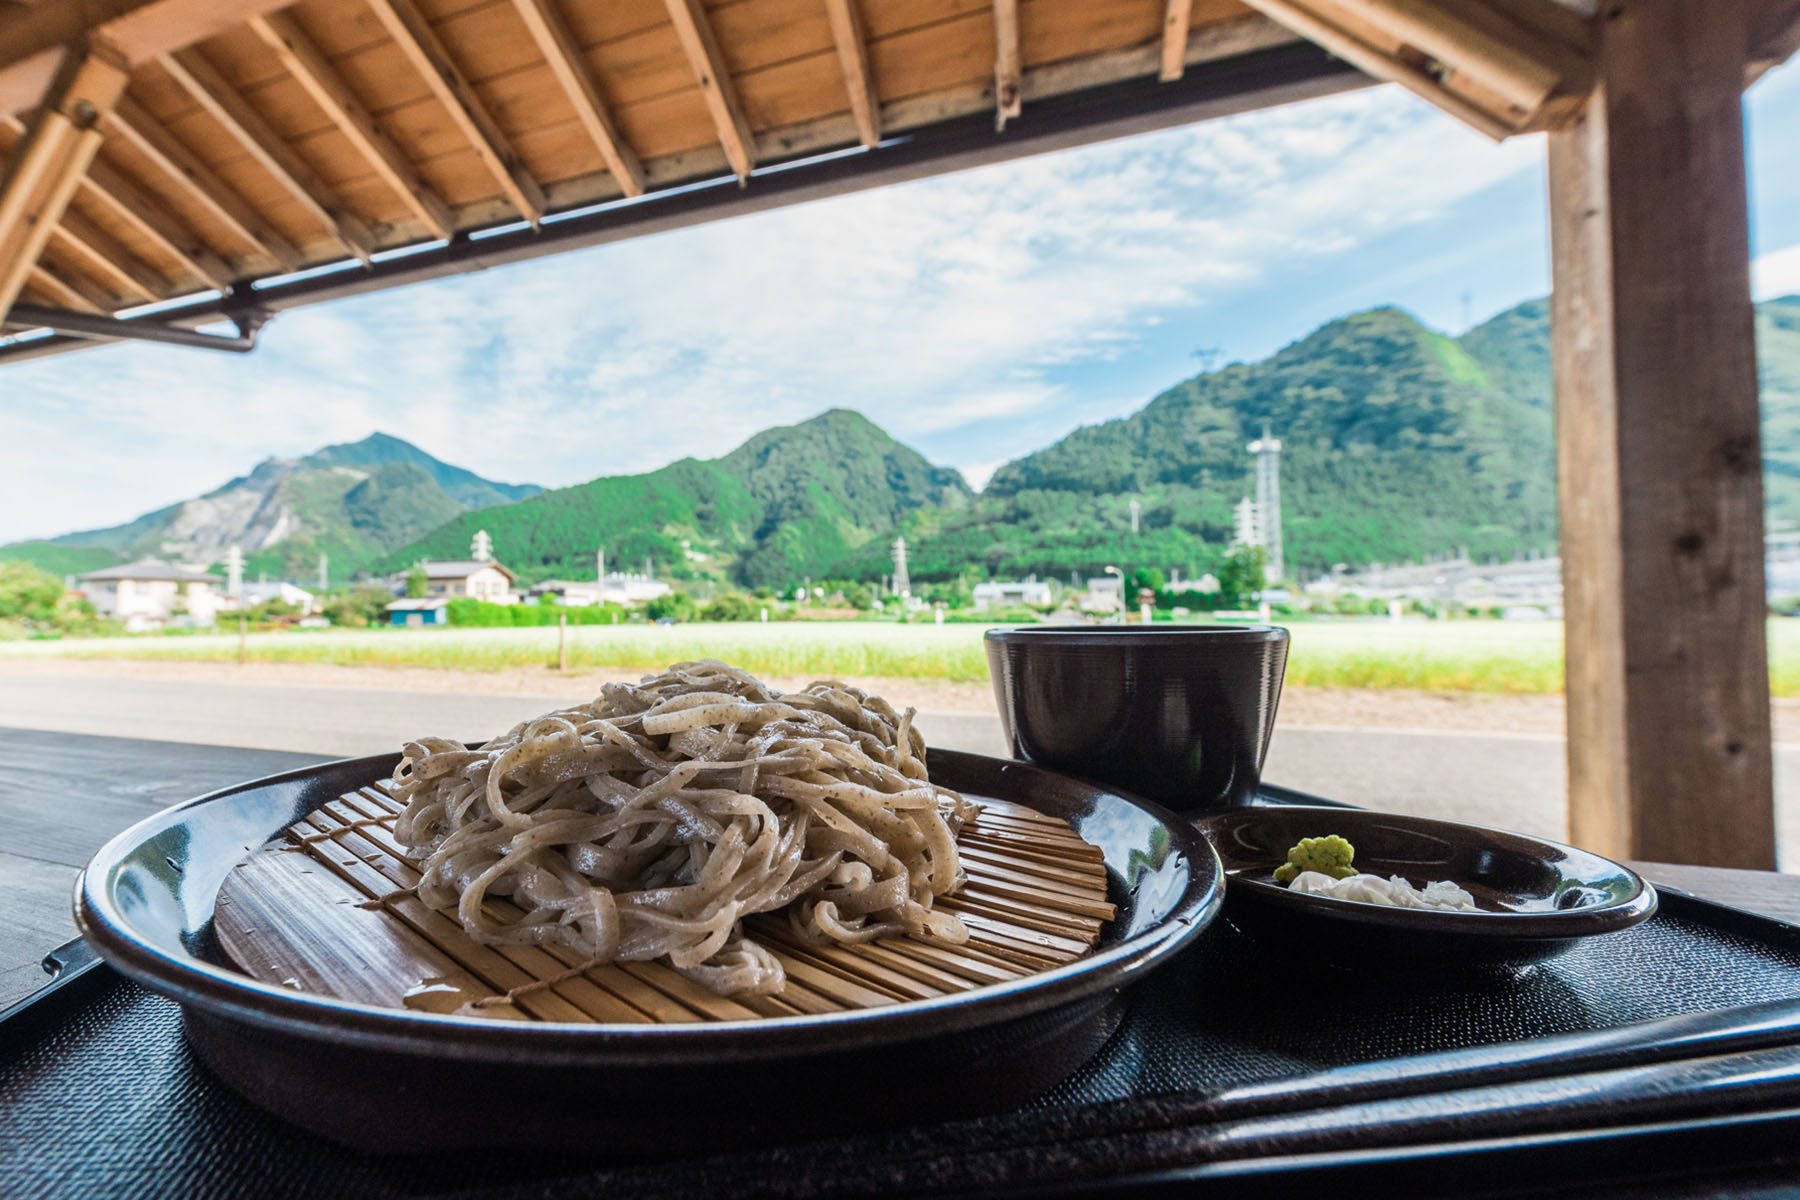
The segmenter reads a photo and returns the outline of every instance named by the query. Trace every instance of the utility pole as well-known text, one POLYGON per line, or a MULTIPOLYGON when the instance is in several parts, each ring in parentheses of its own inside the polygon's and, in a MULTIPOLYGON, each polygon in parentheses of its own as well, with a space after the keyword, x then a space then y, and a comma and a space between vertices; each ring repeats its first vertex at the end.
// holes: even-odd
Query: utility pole
POLYGON ((1141 505, 1138 500, 1134 499, 1129 502, 1131 533, 1135 535, 1139 534, 1139 528, 1141 505))
POLYGON ((321 551, 318 564, 318 587, 321 592, 328 588, 328 554, 321 551))

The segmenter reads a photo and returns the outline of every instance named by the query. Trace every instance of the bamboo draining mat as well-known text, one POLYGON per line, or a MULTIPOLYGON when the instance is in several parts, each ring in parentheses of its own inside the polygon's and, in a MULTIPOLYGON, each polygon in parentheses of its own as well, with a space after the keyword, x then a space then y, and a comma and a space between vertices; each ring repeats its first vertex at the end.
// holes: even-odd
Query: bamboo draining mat
MULTIPOLYGON (((222 948, 246 973, 267 982, 362 1003, 443 1013, 539 980, 559 980, 480 1011, 496 1018, 563 1022, 668 1023, 751 1019, 832 1012, 927 999, 1021 978, 1071 962, 1092 949, 1113 912, 1101 853, 1060 820, 1010 802, 978 798, 983 809, 958 837, 968 882, 957 895, 938 899, 938 907, 961 915, 972 936, 963 946, 904 936, 858 946, 813 946, 797 940, 780 917, 760 916, 746 923, 752 935, 776 953, 788 974, 780 995, 721 997, 659 963, 619 963, 570 975, 581 956, 564 947, 482 946, 469 938, 452 916, 431 910, 409 893, 420 872, 391 831, 402 805, 380 784, 341 796, 287 831, 287 839, 254 852, 225 880, 216 904, 215 927, 222 948)), ((504 898, 486 902, 494 916, 517 915, 504 898)))

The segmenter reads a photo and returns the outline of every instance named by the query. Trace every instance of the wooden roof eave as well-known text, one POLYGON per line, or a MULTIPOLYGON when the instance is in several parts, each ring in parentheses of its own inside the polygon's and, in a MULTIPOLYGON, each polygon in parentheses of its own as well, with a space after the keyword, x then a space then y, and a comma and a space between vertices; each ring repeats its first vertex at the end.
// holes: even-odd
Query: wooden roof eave
MULTIPOLYGON (((764 133, 757 151, 768 165, 741 188, 718 146, 646 164, 652 188, 691 185, 626 201, 606 172, 546 187, 557 220, 532 230, 503 204, 456 211, 459 224, 483 215, 494 233, 378 259, 368 267, 259 282, 254 301, 272 312, 788 205, 1354 89, 1374 83, 1367 75, 1255 18, 1246 18, 1226 33, 1196 34, 1190 68, 1179 82, 1158 83, 1161 46, 1153 41, 1119 56, 1026 68, 1021 81, 1027 117, 995 136, 991 92, 983 87, 968 95, 924 97, 883 105, 883 126, 891 134, 877 150, 848 155, 820 153, 856 145, 855 123, 848 114, 806 128, 764 133), (1078 95, 1057 91, 1070 84, 1084 87, 1078 95), (692 188, 697 178, 724 186, 692 188)), ((227 316, 231 297, 213 295, 165 310, 159 320, 192 329, 227 316)), ((92 343, 60 335, 0 346, 0 361, 40 357, 92 343)))
MULTIPOLYGON (((374 269, 385 251, 502 233, 577 209, 710 182, 728 170, 740 185, 816 154, 858 149, 886 153, 894 141, 984 112, 991 119, 1132 83, 1144 87, 1145 110, 1185 101, 1155 88, 1174 56, 1186 67, 1298 44, 1292 32, 1227 0, 1188 0, 1186 26, 1149 24, 1123 10, 1065 10, 1040 0, 1009 0, 989 12, 952 0, 919 0, 902 23, 859 0, 812 0, 755 0, 790 10, 780 46, 755 22, 696 0, 662 0, 667 25, 629 36, 635 48, 615 62, 628 75, 656 62, 663 92, 625 85, 626 103, 670 111, 667 88, 691 88, 688 114, 706 113, 714 137, 641 157, 632 141, 645 137, 641 113, 619 124, 608 93, 621 84, 596 62, 594 20, 613 9, 572 0, 510 0, 427 19, 421 0, 306 0, 289 12, 263 0, 89 0, 87 35, 129 35, 132 60, 150 63, 101 123, 106 142, 45 248, 30 298, 114 310, 152 299, 180 311, 247 302, 247 286, 285 288, 288 275, 335 276, 335 266, 361 266, 365 282, 392 277, 374 269), (790 96, 769 110, 769 65, 812 90, 803 104, 790 96), (526 122, 526 114, 562 130, 553 143, 526 122), (532 90, 510 81, 535 56, 532 90), (780 109, 831 114, 771 122, 780 109), (174 33, 183 20, 193 38, 215 37, 202 46, 174 33), (550 145, 563 165, 543 159, 550 145)), ((69 20, 11 25, 0 34, 0 99, 38 52, 33 43, 77 28, 69 20)), ((1222 73, 1236 96, 1283 79, 1255 80, 1256 63, 1222 73)), ((0 111, 0 139, 21 137, 22 122, 0 111)), ((431 256, 439 264, 489 258, 484 251, 431 256)), ((652 224, 655 210, 635 214, 619 228, 652 224)), ((561 234, 533 246, 567 245, 561 234)))
POLYGON ((1245 0, 1250 6, 1378 78, 1402 86, 1495 140, 1560 124, 1593 86, 1593 39, 1590 22, 1553 0, 1469 0, 1451 7, 1433 0, 1245 0))
POLYGON ((81 3, 40 3, 10 21, 0 35, 0 115, 16 115, 40 104, 70 46, 90 40, 104 42, 132 68, 226 31, 248 19, 290 4, 294 0, 85 0, 81 3))

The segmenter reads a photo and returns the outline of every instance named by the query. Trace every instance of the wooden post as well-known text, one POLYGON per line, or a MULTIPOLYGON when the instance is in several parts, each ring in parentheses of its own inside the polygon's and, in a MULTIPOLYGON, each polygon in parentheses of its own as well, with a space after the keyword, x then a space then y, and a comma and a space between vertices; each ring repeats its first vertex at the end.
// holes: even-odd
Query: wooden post
POLYGON ((1775 866, 1757 378, 1750 289, 1742 105, 1750 0, 1610 0, 1601 23, 1597 86, 1573 122, 1549 135, 1555 389, 1566 622, 1570 836, 1575 843, 1618 857, 1764 869, 1775 866))
POLYGON ((126 70, 119 56, 102 46, 69 48, 44 101, 0 176, 0 315, 8 311, 23 287, 103 138, 96 125, 118 100, 126 81, 126 70))
POLYGON ((566 650, 567 630, 567 613, 559 613, 558 618, 559 633, 558 640, 558 672, 567 672, 567 654, 566 650))
POLYGON ((241 608, 243 602, 240 597, 239 623, 239 635, 237 653, 237 659, 238 665, 243 666, 247 661, 247 616, 241 608))

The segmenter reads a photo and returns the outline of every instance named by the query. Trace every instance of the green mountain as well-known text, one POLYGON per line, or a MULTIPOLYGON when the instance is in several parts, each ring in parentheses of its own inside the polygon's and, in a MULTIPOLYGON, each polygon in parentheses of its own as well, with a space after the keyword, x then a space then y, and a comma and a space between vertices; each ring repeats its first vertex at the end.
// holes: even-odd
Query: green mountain
POLYGON ((340 579, 367 569, 376 559, 450 521, 470 507, 507 503, 539 492, 536 486, 496 483, 439 460, 401 439, 377 433, 359 442, 329 446, 299 459, 267 458, 248 473, 204 495, 148 513, 126 524, 0 547, 0 559, 22 559, 57 573, 73 573, 140 558, 218 563, 232 544, 244 548, 248 576, 314 578, 321 553, 328 556, 331 576, 340 579))
POLYGON ((685 459, 643 475, 604 477, 573 487, 547 491, 520 502, 465 514, 384 559, 383 568, 397 571, 419 558, 464 557, 478 528, 490 533, 497 557, 528 580, 568 574, 586 578, 593 572, 595 550, 604 547, 610 568, 636 569, 649 558, 661 573, 762 585, 824 577, 833 565, 864 546, 876 545, 886 554, 887 535, 916 513, 954 512, 970 504, 971 493, 958 473, 929 463, 856 412, 834 409, 797 425, 766 430, 718 460, 685 459))
MULTIPOLYGON (((946 578, 972 560, 996 574, 1092 574, 1107 564, 1177 568, 1191 575, 1217 567, 1232 537, 1232 507, 1255 489, 1245 445, 1268 427, 1281 439, 1285 547, 1291 570, 1314 571, 1341 562, 1393 561, 1462 546, 1483 555, 1550 546, 1555 536, 1553 451, 1546 387, 1537 385, 1541 305, 1512 310, 1458 341, 1432 331, 1398 308, 1377 309, 1335 320, 1258 364, 1235 364, 1176 384, 1129 417, 1079 429, 1053 445, 999 468, 979 501, 965 512, 912 524, 914 579, 946 578), (1131 502, 1140 507, 1140 532, 1131 533, 1131 502)), ((866 576, 876 564, 861 559, 844 565, 866 576)))
POLYGON ((103 548, 64 545, 49 541, 36 540, 14 543, 0 548, 0 561, 22 561, 56 576, 79 574, 118 564, 122 560, 116 552, 103 548))
POLYGON ((304 459, 308 465, 317 467, 336 466, 358 469, 372 469, 394 464, 409 464, 420 469, 461 508, 472 509, 522 500, 543 490, 538 485, 501 483, 486 479, 467 470, 444 462, 401 439, 378 432, 358 442, 327 446, 304 459))
MULTIPOLYGON (((1282 441, 1284 545, 1291 575, 1464 549, 1481 558, 1554 547, 1556 533, 1549 303, 1537 299, 1507 310, 1455 340, 1430 330, 1404 311, 1385 307, 1335 320, 1257 364, 1236 364, 1176 384, 1129 417, 1079 429, 1051 446, 1001 467, 976 503, 955 514, 919 513, 906 524, 914 579, 947 579, 974 563, 997 575, 1095 573, 1105 566, 1178 568, 1189 575, 1217 567, 1232 536, 1232 506, 1255 490, 1246 443, 1268 426, 1282 441), (1140 505, 1140 531, 1131 532, 1130 502, 1140 505)), ((1770 520, 1800 523, 1800 296, 1759 304, 1757 318, 1770 520)), ((869 578, 879 573, 884 556, 866 551, 842 561, 835 573, 869 578)))
MULTIPOLYGON (((491 482, 383 434, 294 460, 271 459, 216 491, 115 527, 0 548, 0 553, 64 574, 143 555, 215 561, 231 543, 246 546, 251 573, 310 576, 322 551, 339 579, 356 570, 397 571, 421 557, 463 558, 478 528, 492 535, 497 555, 529 581, 556 575, 588 576, 601 546, 612 568, 637 569, 648 559, 662 575, 772 586, 826 578, 876 579, 889 570, 892 535, 907 536, 913 579, 930 583, 975 571, 999 576, 1093 574, 1105 566, 1177 568, 1191 576, 1219 567, 1233 536, 1233 506, 1255 490, 1245 445, 1267 426, 1281 441, 1285 549, 1292 575, 1464 549, 1480 557, 1554 548, 1556 532, 1548 302, 1539 299, 1511 308, 1456 339, 1434 332, 1403 311, 1384 307, 1332 321, 1259 363, 1237 363, 1175 384, 1131 416, 1086 427, 1000 468, 981 496, 853 411, 833 410, 795 426, 769 429, 717 460, 684 459, 659 470, 549 491, 491 482)), ((1800 525, 1800 296, 1760 304, 1756 308, 1770 520, 1800 525)))

